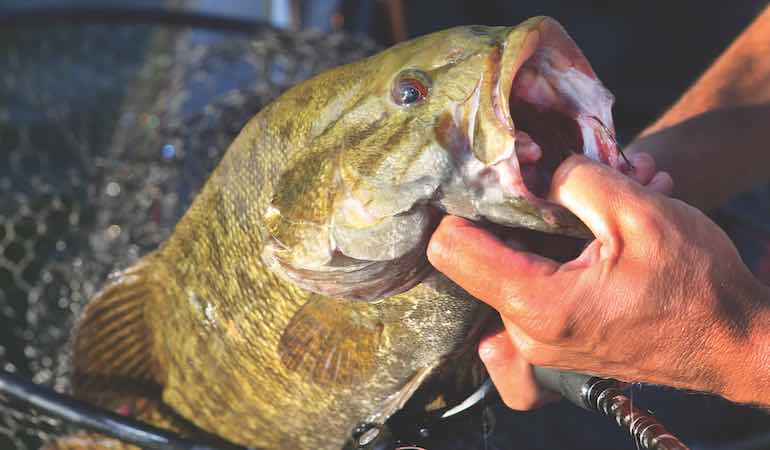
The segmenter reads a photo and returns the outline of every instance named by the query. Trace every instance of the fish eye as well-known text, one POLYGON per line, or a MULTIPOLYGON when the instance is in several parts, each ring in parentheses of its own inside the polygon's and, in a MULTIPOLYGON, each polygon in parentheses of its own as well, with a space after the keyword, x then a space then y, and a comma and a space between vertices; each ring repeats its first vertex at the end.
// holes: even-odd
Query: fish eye
POLYGON ((429 84, 427 76, 421 72, 412 70, 403 73, 395 80, 392 92, 392 97, 396 104, 403 106, 410 106, 423 100, 429 95, 429 84))

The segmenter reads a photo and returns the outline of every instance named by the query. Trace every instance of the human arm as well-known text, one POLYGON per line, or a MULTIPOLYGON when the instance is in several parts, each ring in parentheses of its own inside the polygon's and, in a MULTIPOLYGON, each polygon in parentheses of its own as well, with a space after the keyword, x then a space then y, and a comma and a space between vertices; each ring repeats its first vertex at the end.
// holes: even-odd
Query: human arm
MULTIPOLYGON (((721 205, 730 197, 766 179, 770 173, 770 152, 765 149, 770 139, 770 60, 766 58, 770 45, 770 7, 768 7, 736 40, 701 78, 673 107, 629 145, 625 152, 633 157, 645 152, 653 155, 659 168, 672 174, 676 184, 674 196, 705 210, 721 205)), ((511 342, 506 330, 493 330, 480 341, 479 353, 502 396, 512 408, 523 410, 538 406, 554 398, 553 394, 539 388, 533 377, 529 362, 511 342)), ((599 291, 604 287, 596 285, 595 290, 599 291)), ((748 379, 735 374, 739 378, 748 379)))
POLYGON ((674 196, 704 210, 708 210, 718 206, 734 195, 770 178, 770 150, 767 145, 770 139, 770 58, 770 7, 767 7, 757 18, 730 46, 688 91, 670 109, 628 146, 628 153, 645 152, 653 156, 659 168, 671 174, 676 183, 674 196))
MULTIPOLYGON (((514 365, 527 363, 618 378, 627 381, 641 381, 718 394, 736 402, 770 405, 770 336, 770 291, 750 274, 727 236, 700 211, 682 202, 654 193, 612 170, 581 157, 572 157, 557 170, 552 188, 553 199, 570 209, 589 226, 597 238, 574 260, 561 264, 544 257, 507 247, 489 233, 459 218, 447 217, 433 235, 427 256, 437 269, 501 313, 506 333, 487 338, 498 355, 489 372, 508 405, 526 410, 544 399, 533 392, 531 398, 516 398, 515 380, 528 370, 514 365)), ((486 363, 483 344, 480 353, 486 363)))

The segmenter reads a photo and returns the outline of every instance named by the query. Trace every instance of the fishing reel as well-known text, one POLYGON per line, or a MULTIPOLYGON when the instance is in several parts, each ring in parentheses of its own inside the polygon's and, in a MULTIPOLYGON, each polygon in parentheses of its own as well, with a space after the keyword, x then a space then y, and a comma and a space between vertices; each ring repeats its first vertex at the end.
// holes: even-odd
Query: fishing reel
POLYGON ((488 436, 494 427, 494 417, 489 409, 483 408, 485 398, 495 393, 491 380, 487 380, 471 395, 457 405, 436 410, 427 413, 423 410, 412 411, 407 407, 395 414, 383 424, 367 423, 361 423, 354 429, 350 439, 343 450, 428 450, 432 447, 429 443, 432 436, 454 426, 451 421, 461 421, 476 420, 480 417, 483 424, 483 433, 488 436), (470 412, 478 413, 479 406, 483 406, 479 414, 471 414, 470 412))
MULTIPOLYGON (((541 386, 559 393, 572 403, 584 409, 602 414, 612 419, 621 427, 627 430, 633 439, 638 449, 651 450, 688 450, 688 447, 672 434, 648 412, 637 407, 623 391, 618 381, 594 376, 539 367, 534 367, 535 378, 541 386)), ((430 415, 423 422, 411 427, 398 427, 402 436, 395 436, 392 430, 385 424, 360 424, 353 433, 350 441, 344 450, 427 450, 421 443, 430 436, 431 427, 442 421, 466 411, 480 403, 490 392, 495 392, 490 380, 487 380, 476 392, 458 405, 430 415)))

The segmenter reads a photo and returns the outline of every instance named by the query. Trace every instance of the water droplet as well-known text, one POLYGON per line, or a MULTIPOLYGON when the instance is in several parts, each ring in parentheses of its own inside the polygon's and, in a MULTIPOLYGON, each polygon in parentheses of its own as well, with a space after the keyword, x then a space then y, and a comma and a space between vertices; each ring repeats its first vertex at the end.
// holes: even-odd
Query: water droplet
POLYGON ((121 190, 121 188, 119 184, 115 182, 109 182, 106 187, 106 194, 112 197, 115 197, 120 194, 121 190))
POLYGON ((173 159, 176 154, 176 148, 171 144, 166 144, 162 147, 161 154, 162 152, 162 157, 167 160, 173 159))
POLYGON ((33 376, 32 381, 37 384, 47 383, 46 382, 51 379, 53 373, 52 371, 47 369, 43 369, 37 373, 33 376))
POLYGON ((46 284, 50 284, 53 280, 53 275, 48 271, 44 271, 42 274, 42 281, 46 284))
POLYGON ((34 288, 28 294, 27 299, 28 297, 28 302, 31 304, 37 303, 40 299, 41 298, 41 294, 40 289, 34 288))
POLYGON ((113 224, 108 227, 106 231, 107 237, 107 239, 112 240, 113 240, 119 237, 122 231, 120 226, 115 224, 113 224))

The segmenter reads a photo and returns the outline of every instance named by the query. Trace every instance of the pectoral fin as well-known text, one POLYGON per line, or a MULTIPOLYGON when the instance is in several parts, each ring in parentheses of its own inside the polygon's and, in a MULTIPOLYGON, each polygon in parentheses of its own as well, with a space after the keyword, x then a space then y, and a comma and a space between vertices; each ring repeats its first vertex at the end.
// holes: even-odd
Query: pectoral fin
POLYGON ((376 316, 372 316, 373 310, 370 306, 355 302, 319 296, 313 296, 293 317, 282 335, 278 350, 282 361, 286 367, 305 376, 310 380, 321 385, 343 385, 357 383, 372 375, 376 353, 382 342, 384 325, 376 316))

